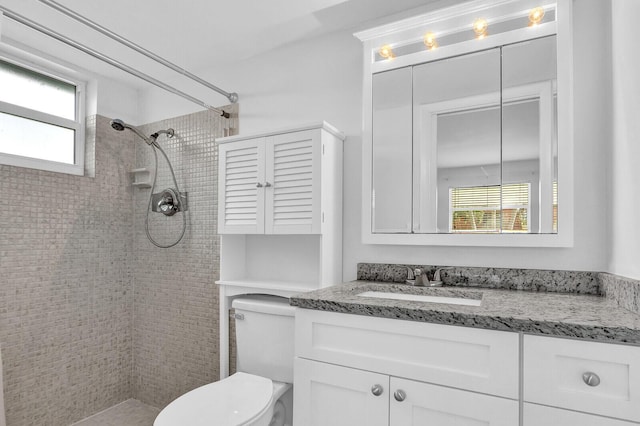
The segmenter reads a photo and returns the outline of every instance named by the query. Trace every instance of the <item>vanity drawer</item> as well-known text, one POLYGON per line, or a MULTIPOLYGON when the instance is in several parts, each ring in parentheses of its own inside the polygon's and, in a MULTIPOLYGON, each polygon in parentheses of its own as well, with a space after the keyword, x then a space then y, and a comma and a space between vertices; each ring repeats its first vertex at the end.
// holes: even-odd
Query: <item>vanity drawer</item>
POLYGON ((535 336, 524 336, 524 400, 531 402, 640 422, 640 347, 628 346, 535 336))
POLYGON ((626 421, 607 418, 596 415, 576 412, 557 408, 535 405, 526 402, 523 406, 523 426, 617 426, 637 426, 637 423, 631 423, 626 421))
POLYGON ((319 361, 377 372, 399 377, 510 398, 518 399, 518 366, 519 353, 518 334, 514 333, 383 318, 318 311, 298 308, 296 312, 296 356, 319 361))

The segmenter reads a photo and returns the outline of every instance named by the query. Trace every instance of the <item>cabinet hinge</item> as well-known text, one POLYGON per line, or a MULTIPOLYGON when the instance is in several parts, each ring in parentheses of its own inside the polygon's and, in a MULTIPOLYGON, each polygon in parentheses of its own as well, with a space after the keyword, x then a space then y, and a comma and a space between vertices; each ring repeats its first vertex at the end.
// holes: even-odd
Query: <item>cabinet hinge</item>
POLYGON ((322 148, 322 155, 326 154, 325 153, 325 146, 323 143, 322 148))
POLYGON ((322 212, 322 220, 321 218, 323 224, 324 222, 324 212, 322 212))

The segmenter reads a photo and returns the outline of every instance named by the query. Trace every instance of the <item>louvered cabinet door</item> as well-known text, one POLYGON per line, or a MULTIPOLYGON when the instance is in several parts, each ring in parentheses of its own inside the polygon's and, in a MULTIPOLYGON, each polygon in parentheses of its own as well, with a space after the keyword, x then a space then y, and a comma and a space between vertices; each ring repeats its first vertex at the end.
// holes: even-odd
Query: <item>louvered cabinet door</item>
POLYGON ((320 166, 321 148, 320 133, 319 129, 315 129, 272 136, 266 140, 266 181, 271 185, 266 187, 265 196, 265 233, 270 234, 319 234, 321 230, 320 185, 320 166))
POLYGON ((233 143, 221 144, 219 148, 219 183, 218 228, 220 234, 264 234, 264 201, 265 191, 264 184, 265 170, 264 155, 265 151, 264 138, 259 138, 233 143))

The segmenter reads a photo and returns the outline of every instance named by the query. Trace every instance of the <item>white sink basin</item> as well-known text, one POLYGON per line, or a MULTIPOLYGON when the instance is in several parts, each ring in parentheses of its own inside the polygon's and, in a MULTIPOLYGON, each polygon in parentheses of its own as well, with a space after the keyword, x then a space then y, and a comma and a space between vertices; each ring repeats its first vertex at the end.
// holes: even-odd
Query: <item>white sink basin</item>
POLYGON ((479 299, 441 296, 425 295, 419 295, 403 293, 384 292, 376 291, 365 291, 367 292, 360 293, 356 296, 365 297, 397 300, 414 301, 434 303, 449 304, 472 306, 481 306, 481 300, 479 299))

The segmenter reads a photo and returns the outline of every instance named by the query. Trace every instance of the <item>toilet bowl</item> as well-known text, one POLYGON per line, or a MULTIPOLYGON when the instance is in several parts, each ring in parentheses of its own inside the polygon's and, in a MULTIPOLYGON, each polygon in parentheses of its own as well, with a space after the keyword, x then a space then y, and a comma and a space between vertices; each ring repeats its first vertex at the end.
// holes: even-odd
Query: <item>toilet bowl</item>
POLYGON ((220 426, 284 426, 284 417, 282 413, 274 417, 274 412, 283 409, 282 404, 278 404, 280 397, 290 389, 292 385, 273 381, 263 377, 239 372, 223 380, 202 386, 183 395, 162 410, 154 422, 154 426, 210 426, 214 424, 220 426))
POLYGON ((247 296, 234 300, 232 305, 236 311, 237 361, 238 372, 227 378, 195 389, 179 397, 162 410, 154 422, 154 426, 282 426, 292 423, 292 399, 293 365, 294 308, 289 305, 287 299, 261 295, 263 296, 247 296))

